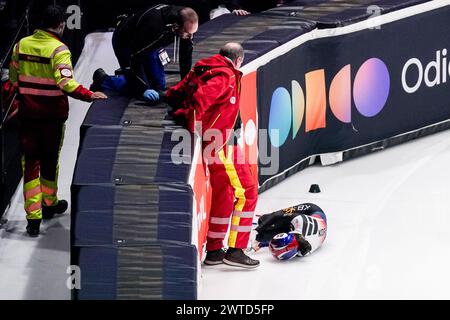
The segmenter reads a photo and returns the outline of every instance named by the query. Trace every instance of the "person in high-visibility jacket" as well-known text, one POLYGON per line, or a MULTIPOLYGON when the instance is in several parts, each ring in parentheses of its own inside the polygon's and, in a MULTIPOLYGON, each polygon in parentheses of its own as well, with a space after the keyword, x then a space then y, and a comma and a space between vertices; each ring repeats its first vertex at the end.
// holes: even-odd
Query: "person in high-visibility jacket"
POLYGON ((60 150, 62 145, 65 125, 64 124, 68 117, 69 105, 67 95, 85 101, 91 101, 95 99, 107 99, 106 95, 100 92, 93 92, 85 88, 73 79, 73 69, 71 61, 71 54, 67 46, 60 39, 64 31, 66 17, 64 9, 58 6, 49 6, 44 10, 42 28, 35 31, 33 35, 21 39, 14 47, 10 65, 10 80, 17 91, 19 100, 20 138, 23 155, 22 161, 24 178, 24 205, 28 220, 27 231, 30 236, 38 236, 42 219, 50 219, 56 214, 65 213, 69 204, 64 200, 58 200, 57 193, 58 168, 60 150))

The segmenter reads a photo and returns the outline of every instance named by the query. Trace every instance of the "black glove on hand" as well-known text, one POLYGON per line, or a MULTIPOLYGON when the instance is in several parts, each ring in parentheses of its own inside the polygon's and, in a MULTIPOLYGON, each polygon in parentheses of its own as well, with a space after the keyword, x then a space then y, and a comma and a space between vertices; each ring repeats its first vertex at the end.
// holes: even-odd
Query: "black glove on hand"
POLYGON ((302 235, 298 233, 294 233, 296 238, 299 245, 299 250, 302 256, 304 256, 308 254, 312 249, 311 245, 302 235))

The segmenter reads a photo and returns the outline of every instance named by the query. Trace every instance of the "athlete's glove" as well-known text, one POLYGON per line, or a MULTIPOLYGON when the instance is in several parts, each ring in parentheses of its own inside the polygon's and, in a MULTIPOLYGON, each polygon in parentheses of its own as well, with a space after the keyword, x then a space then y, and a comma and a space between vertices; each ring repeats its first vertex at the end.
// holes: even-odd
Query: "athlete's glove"
POLYGON ((295 232, 289 232, 293 234, 294 234, 299 245, 298 251, 299 251, 302 256, 304 256, 311 252, 312 248, 310 243, 305 239, 301 233, 295 232))
POLYGON ((252 248, 255 252, 264 247, 268 247, 269 246, 269 242, 261 242, 254 240, 252 243, 251 250, 252 248))

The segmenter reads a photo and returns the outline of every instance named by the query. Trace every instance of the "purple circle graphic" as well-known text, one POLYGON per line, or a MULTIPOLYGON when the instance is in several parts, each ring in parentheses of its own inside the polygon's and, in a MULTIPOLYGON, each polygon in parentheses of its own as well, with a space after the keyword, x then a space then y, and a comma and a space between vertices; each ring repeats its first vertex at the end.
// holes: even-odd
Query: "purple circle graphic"
POLYGON ((377 58, 372 58, 368 60, 361 66, 356 75, 353 88, 355 106, 361 114, 367 117, 372 117, 378 114, 384 107, 388 99, 390 88, 390 78, 388 69, 384 62, 377 58))

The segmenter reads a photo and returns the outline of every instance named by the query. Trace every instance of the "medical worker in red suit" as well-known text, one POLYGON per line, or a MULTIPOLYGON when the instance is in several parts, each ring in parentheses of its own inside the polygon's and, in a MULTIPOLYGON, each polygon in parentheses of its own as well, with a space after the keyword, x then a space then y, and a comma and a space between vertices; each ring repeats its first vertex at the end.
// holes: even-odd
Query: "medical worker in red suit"
POLYGON ((207 254, 204 263, 208 265, 215 265, 224 263, 228 265, 246 268, 254 268, 259 266, 259 261, 252 259, 244 253, 243 249, 247 248, 251 230, 254 213, 257 201, 257 186, 253 180, 249 164, 244 158, 238 145, 233 143, 233 132, 239 113, 240 88, 242 74, 239 70, 244 58, 244 51, 241 45, 237 43, 227 43, 221 49, 219 54, 200 60, 180 83, 166 91, 166 99, 169 104, 177 109, 174 114, 185 119, 187 128, 191 131, 199 130, 203 138, 203 155, 210 172, 210 180, 212 188, 212 201, 206 247, 207 254), (226 236, 231 220, 231 225, 228 240, 228 250, 224 249, 223 241, 226 236))

